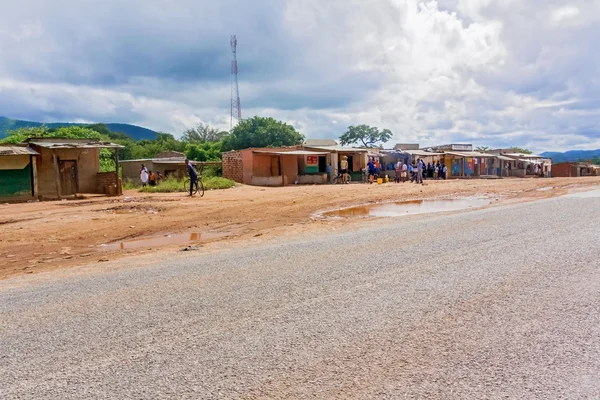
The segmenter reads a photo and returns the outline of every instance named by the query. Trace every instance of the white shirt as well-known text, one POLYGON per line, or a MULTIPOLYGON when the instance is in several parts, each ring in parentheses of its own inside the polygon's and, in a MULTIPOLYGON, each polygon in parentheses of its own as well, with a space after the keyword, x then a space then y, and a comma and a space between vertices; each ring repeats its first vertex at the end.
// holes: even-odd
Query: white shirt
POLYGON ((407 164, 403 164, 402 167, 402 171, 407 171, 408 169, 408 168, 407 164))
POLYGON ((141 171, 140 178, 142 182, 143 183, 147 183, 149 178, 149 174, 148 173, 145 169, 141 171))

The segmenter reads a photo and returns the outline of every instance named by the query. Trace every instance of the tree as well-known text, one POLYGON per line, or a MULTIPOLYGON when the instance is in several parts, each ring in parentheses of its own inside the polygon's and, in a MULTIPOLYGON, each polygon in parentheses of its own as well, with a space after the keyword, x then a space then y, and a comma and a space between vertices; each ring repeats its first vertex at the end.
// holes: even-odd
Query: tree
POLYGON ((300 133, 292 126, 280 121, 270 118, 255 116, 255 117, 241 121, 233 130, 231 134, 224 138, 223 143, 223 151, 236 150, 254 147, 272 147, 291 146, 301 144, 304 140, 304 136, 300 133))
POLYGON ((218 129, 212 128, 208 124, 199 123, 196 127, 187 129, 184 133, 182 137, 182 141, 190 143, 196 143, 217 142, 222 141, 229 133, 225 131, 219 131, 218 129))
POLYGON ((592 159, 592 163, 595 165, 600 165, 600 156, 594 156, 592 159))
POLYGON ((479 146, 475 149, 478 151, 485 152, 491 149, 490 148, 489 146, 479 146))
POLYGON ((516 147, 512 149, 517 153, 528 154, 533 154, 533 152, 527 149, 518 147, 516 147))
POLYGON ((390 130, 386 129, 379 131, 378 127, 373 127, 366 125, 361 125, 357 126, 349 126, 347 131, 340 138, 340 142, 342 145, 355 144, 359 142, 365 147, 373 147, 377 143, 384 143, 390 140, 393 136, 390 130))

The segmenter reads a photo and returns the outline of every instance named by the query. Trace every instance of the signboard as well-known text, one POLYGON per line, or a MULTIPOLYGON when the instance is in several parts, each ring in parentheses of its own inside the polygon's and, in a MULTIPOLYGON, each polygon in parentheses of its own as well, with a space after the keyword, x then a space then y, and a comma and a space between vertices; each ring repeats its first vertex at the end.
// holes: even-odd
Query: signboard
POLYGON ((452 146, 451 144, 451 150, 454 151, 472 151, 472 145, 453 144, 452 146))
POLYGON ((319 164, 319 160, 318 156, 316 156, 308 155, 310 156, 306 156, 306 165, 309 166, 314 166, 319 164))

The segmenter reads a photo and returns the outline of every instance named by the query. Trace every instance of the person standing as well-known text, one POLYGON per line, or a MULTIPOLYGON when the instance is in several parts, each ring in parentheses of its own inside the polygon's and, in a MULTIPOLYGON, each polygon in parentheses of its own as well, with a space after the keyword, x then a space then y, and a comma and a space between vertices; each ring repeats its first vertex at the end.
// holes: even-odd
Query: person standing
POLYGON ((423 178, 424 162, 421 160, 419 160, 417 166, 417 176, 416 183, 419 184, 423 184, 423 178))
POLYGON ((447 172, 448 170, 445 164, 442 164, 442 168, 443 180, 446 180, 447 178, 447 172))
POLYGON ((185 159, 185 163, 187 167, 187 171, 190 178, 190 197, 193 196, 195 186, 197 183, 198 178, 197 173, 193 166, 190 162, 189 159, 185 159))
POLYGON ((405 183, 407 179, 408 167, 405 161, 402 166, 402 182, 405 183))
POLYGON ((373 160, 373 158, 369 158, 369 161, 367 165, 369 177, 369 183, 372 183, 376 172, 375 163, 373 160))
POLYGON ((347 156, 343 156, 341 161, 340 164, 340 172, 342 176, 342 183, 346 184, 347 182, 348 184, 348 158, 347 156))
POLYGON ((148 183, 149 178, 149 174, 147 169, 144 164, 142 164, 140 172, 140 178, 142 185, 142 187, 145 187, 148 183))

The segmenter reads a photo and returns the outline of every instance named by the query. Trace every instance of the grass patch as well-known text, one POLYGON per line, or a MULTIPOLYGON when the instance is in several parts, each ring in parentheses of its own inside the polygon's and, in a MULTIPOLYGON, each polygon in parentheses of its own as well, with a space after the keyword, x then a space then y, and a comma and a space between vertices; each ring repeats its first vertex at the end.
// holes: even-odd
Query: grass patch
MULTIPOLYGON (((139 192, 150 193, 166 193, 185 192, 190 189, 184 189, 184 181, 178 180, 174 178, 167 178, 156 186, 148 186, 139 188, 139 192)), ((226 178, 218 177, 204 177, 203 182, 206 190, 228 189, 235 186, 235 182, 226 178)), ((123 187, 125 188, 125 182, 123 187)))

